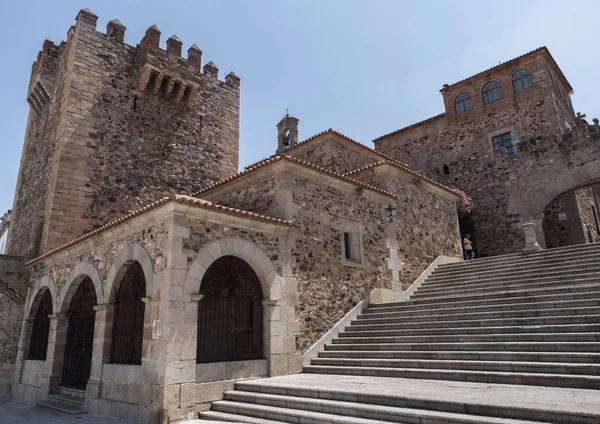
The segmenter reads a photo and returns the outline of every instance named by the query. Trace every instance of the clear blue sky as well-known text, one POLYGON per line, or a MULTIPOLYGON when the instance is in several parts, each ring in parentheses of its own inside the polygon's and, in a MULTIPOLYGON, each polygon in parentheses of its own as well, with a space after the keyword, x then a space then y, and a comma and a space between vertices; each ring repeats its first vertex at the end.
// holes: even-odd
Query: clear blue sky
POLYGON ((203 63, 211 60, 220 68, 220 79, 231 70, 241 77, 240 167, 274 153, 276 146, 276 125, 287 109, 300 120, 300 140, 331 127, 367 145, 378 136, 444 111, 439 90, 444 83, 452 83, 541 46, 547 46, 574 88, 573 106, 590 118, 600 113, 595 101, 600 91, 597 75, 600 68, 600 54, 595 43, 599 39, 600 25, 598 3, 593 1, 522 0, 497 2, 458 0, 415 1, 393 0, 216 0, 161 1, 146 0, 24 1, 2 3, 1 49, 0 156, 0 214, 11 208, 29 107, 25 100, 31 65, 45 38, 50 37, 58 44, 65 36, 79 9, 88 7, 99 16, 98 29, 103 32, 108 21, 117 17, 127 28, 126 43, 138 44, 149 25, 156 24, 162 32, 161 46, 172 33, 182 39, 184 53, 194 41, 203 51, 203 63))

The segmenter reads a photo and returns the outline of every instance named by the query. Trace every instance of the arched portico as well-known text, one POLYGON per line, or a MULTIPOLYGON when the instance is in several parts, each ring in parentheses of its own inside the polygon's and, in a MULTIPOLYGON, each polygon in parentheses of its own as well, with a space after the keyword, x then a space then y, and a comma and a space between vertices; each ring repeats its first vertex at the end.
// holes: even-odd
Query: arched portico
MULTIPOLYGON (((189 295, 196 302, 202 298, 201 291, 201 285, 208 269, 219 259, 227 256, 231 256, 245 262, 254 272, 260 283, 263 298, 262 303, 263 347, 264 358, 268 361, 265 375, 279 375, 288 373, 288 355, 295 354, 295 332, 288 333, 288 323, 295 322, 294 308, 297 302, 296 285, 294 278, 285 278, 278 274, 275 265, 261 248, 246 240, 234 238, 228 238, 211 242, 202 248, 190 266, 184 285, 184 296, 189 295)), ((197 320, 197 305, 195 315, 187 315, 197 320)))

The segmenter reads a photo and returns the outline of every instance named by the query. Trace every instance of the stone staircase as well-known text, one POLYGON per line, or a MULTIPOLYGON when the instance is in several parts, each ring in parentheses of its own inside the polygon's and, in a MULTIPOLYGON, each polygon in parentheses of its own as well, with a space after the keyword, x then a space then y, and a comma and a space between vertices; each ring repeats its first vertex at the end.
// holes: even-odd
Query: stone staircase
POLYGON ((72 389, 63 387, 59 387, 59 393, 49 394, 47 400, 38 401, 35 405, 42 408, 77 416, 87 414, 87 412, 84 408, 85 391, 72 389))
POLYGON ((370 306, 307 366, 301 375, 240 382, 208 411, 200 414, 201 418, 250 423, 386 423, 393 422, 426 424, 457 423, 600 423, 600 268, 600 243, 441 265, 407 302, 370 306))

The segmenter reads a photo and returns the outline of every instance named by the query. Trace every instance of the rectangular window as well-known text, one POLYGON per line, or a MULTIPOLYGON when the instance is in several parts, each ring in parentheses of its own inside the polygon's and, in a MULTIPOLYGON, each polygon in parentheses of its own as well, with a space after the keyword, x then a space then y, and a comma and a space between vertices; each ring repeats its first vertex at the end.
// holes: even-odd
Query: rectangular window
POLYGON ((499 135, 492 138, 493 142, 494 149, 505 149, 510 158, 516 154, 512 140, 511 132, 499 135))
POLYGON ((347 261, 352 262, 359 264, 362 263, 362 259, 360 241, 360 233, 348 233, 344 232, 344 256, 347 261))

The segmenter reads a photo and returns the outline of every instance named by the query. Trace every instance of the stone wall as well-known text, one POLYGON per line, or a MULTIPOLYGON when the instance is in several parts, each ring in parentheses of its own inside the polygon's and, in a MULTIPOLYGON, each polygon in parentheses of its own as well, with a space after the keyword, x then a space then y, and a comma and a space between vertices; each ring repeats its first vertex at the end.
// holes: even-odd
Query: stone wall
POLYGON ((550 248, 568 246, 587 242, 586 238, 580 212, 579 201, 575 191, 570 191, 558 196, 545 207, 544 214, 543 227, 545 239, 545 247, 550 248))
MULTIPOLYGON (((65 43, 58 47, 51 45, 49 50, 57 62, 56 85, 46 106, 38 111, 31 109, 16 200, 9 252, 16 254, 30 254, 38 222, 44 222, 42 250, 47 251, 129 212, 139 205, 173 193, 186 193, 237 172, 239 127, 239 78, 232 73, 223 81, 218 81, 218 69, 210 62, 201 74, 200 51, 195 47, 189 49, 187 59, 181 58, 181 42, 170 38, 167 51, 159 48, 160 31, 154 27, 149 29, 140 47, 124 45, 122 36, 114 36, 115 22, 108 23, 107 35, 96 31, 96 16, 83 9, 65 43), (49 169, 49 175, 39 174, 39 169, 49 169)), ((37 60, 41 64, 49 54, 45 49, 37 60)))
POLYGON ((330 130, 323 135, 319 135, 313 139, 301 144, 285 153, 291 156, 322 167, 339 174, 345 174, 375 162, 381 161, 383 158, 378 154, 358 145, 351 141, 346 140, 340 135, 330 130))
POLYGON ((10 394, 11 383, 12 379, 12 373, 17 356, 19 337, 24 310, 22 305, 20 305, 10 299, 3 294, 0 294, 0 389, 0 395, 6 395, 10 394))
POLYGON ((517 106, 499 110, 478 119, 466 122, 460 125, 450 126, 442 131, 426 135, 417 139, 404 139, 401 134, 375 142, 377 149, 407 165, 412 169, 421 172, 430 177, 435 177, 437 172, 441 172, 444 165, 450 166, 450 172, 454 171, 451 164, 458 160, 465 160, 474 155, 490 155, 493 150, 492 134, 509 132, 513 134, 513 144, 523 141, 533 139, 547 133, 545 102, 541 96, 531 98, 521 102, 517 106))
MULTIPOLYGON (((400 218, 387 228, 384 207, 397 202, 394 198, 302 165, 280 160, 202 194, 202 197, 220 204, 291 220, 296 223, 297 235, 291 251, 291 271, 298 281, 299 304, 297 314, 300 320, 300 334, 297 339, 298 349, 304 351, 315 342, 374 288, 401 289, 408 287, 438 254, 459 255, 456 209, 454 201, 428 190, 418 186, 420 178, 412 176, 417 182, 394 180, 384 187, 377 178, 362 174, 359 179, 371 182, 385 190, 397 193, 400 218), (361 234, 361 262, 357 263, 347 260, 344 253, 344 232, 361 234), (427 244, 434 249, 428 252, 427 244)), ((341 144, 334 147, 340 151, 349 150, 341 144)), ((318 157, 316 146, 309 151, 318 157)))
POLYGON ((465 158, 447 163, 450 172, 446 174, 440 169, 432 169, 434 179, 448 186, 462 188, 473 200, 475 205, 470 217, 475 227, 476 249, 479 257, 517 252, 523 248, 525 242, 521 224, 526 219, 536 219, 539 242, 543 243, 542 217, 538 215, 555 196, 575 188, 582 183, 593 183, 597 177, 598 169, 597 164, 600 159, 600 133, 588 131, 587 126, 579 126, 570 133, 558 136, 554 134, 522 141, 516 145, 516 155, 510 158, 502 151, 496 150, 485 153, 475 153, 465 158))
POLYGON ((600 241, 600 235, 598 211, 598 195, 600 192, 600 187, 596 186, 575 191, 581 222, 584 239, 586 243, 592 243, 600 241))

